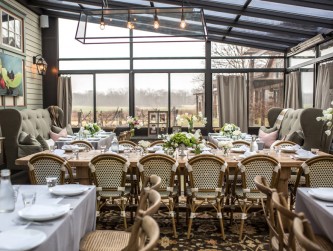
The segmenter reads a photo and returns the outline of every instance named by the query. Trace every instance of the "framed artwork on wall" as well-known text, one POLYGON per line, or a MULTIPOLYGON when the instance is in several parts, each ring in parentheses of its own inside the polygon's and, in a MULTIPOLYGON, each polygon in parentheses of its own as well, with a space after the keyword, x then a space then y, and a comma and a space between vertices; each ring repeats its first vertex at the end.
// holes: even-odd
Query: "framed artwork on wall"
POLYGON ((156 136, 160 134, 166 134, 168 131, 168 112, 166 111, 158 111, 154 110, 156 111, 148 111, 148 136, 156 136))
MULTIPOLYGON (((0 96, 24 96, 24 77, 23 79, 24 74, 23 59, 19 56, 15 56, 4 53, 4 51, 0 50, 0 96)), ((11 104, 7 103, 6 102, 6 106, 11 104)))

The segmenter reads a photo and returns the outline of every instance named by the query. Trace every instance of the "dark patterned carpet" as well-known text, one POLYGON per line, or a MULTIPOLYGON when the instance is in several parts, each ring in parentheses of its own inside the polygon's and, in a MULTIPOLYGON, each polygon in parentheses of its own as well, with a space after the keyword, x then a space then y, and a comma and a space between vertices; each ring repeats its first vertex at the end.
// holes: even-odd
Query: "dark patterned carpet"
MULTIPOLYGON (((226 239, 224 242, 220 235, 219 221, 208 214, 198 215, 194 220, 192 233, 192 237, 189 241, 186 237, 187 227, 185 213, 180 213, 179 222, 177 225, 178 238, 173 238, 172 227, 171 221, 166 214, 160 212, 153 216, 157 221, 160 227, 161 234, 159 243, 155 250, 170 250, 174 251, 179 250, 186 251, 190 250, 205 251, 226 250, 239 251, 246 251, 269 250, 268 244, 269 240, 268 227, 263 216, 259 215, 253 216, 246 221, 245 232, 243 235, 243 240, 239 242, 239 226, 240 220, 234 219, 231 225, 230 220, 226 218, 224 222, 225 228, 226 239)), ((102 212, 97 222, 97 229, 123 230, 124 226, 122 220, 119 220, 119 212, 110 211, 112 212, 102 212)), ((128 226, 132 223, 128 214, 128 226)), ((237 213, 233 216, 237 219, 237 213)))

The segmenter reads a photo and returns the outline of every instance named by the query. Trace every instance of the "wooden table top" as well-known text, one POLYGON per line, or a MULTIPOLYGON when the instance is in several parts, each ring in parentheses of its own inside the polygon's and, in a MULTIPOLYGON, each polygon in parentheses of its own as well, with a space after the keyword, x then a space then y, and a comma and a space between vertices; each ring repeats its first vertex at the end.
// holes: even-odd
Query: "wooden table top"
MULTIPOLYGON (((102 153, 100 150, 94 150, 87 152, 79 152, 79 159, 75 159, 72 155, 72 153, 65 153, 69 157, 68 161, 70 165, 78 167, 80 166, 83 167, 85 166, 88 167, 89 161, 94 157, 102 153)), ((277 154, 273 151, 270 151, 268 155, 273 157, 277 159, 280 163, 281 167, 291 167, 300 166, 305 160, 298 160, 291 157, 295 154, 287 153, 283 153, 277 154)), ((229 167, 236 167, 239 161, 239 153, 230 153, 228 157, 223 157, 222 151, 216 150, 216 156, 220 157, 227 162, 229 167)), ((30 159, 34 154, 28 156, 17 159, 15 162, 16 165, 26 165, 30 159)), ((141 156, 139 156, 134 153, 130 153, 129 159, 132 165, 136 165, 141 156)), ((187 158, 186 156, 182 157, 178 156, 177 160, 181 167, 185 165, 187 158)), ((327 153, 319 152, 318 155, 327 155, 327 153)), ((50 153, 50 151, 43 151, 47 153, 50 153)), ((121 154, 122 156, 126 156, 122 153, 121 154)), ((262 153, 262 151, 258 153, 262 153)))

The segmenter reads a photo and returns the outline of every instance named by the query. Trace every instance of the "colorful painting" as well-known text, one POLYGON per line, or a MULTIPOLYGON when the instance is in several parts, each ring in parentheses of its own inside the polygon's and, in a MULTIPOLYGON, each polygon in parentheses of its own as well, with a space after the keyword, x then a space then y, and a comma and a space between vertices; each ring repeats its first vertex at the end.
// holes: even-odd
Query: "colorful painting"
POLYGON ((10 55, 5 54, 2 52, 0 52, 0 95, 17 96, 22 96, 23 94, 23 63, 21 58, 10 55))

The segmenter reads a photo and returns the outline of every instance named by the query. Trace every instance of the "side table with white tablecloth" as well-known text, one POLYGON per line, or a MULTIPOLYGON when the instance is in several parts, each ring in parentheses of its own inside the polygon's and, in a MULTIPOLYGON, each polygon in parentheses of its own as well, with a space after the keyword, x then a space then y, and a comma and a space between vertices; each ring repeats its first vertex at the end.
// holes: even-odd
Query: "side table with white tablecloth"
MULTIPOLYGON (((116 136, 115 133, 111 133, 106 136, 100 137, 97 136, 93 138, 89 138, 81 139, 87 141, 92 144, 95 149, 101 149, 101 145, 105 145, 107 149, 108 148, 111 146, 111 143, 114 137, 116 136)), ((61 138, 63 139, 55 142, 57 148, 61 149, 63 145, 70 143, 72 140, 73 142, 73 138, 68 138, 67 140, 64 138, 61 138)))
POLYGON ((20 195, 25 191, 33 191, 37 193, 36 198, 36 204, 70 204, 71 210, 62 217, 52 220, 46 221, 44 226, 42 221, 39 225, 31 224, 26 228, 35 229, 43 232, 47 235, 47 239, 41 244, 33 249, 33 251, 78 251, 80 240, 86 233, 95 230, 96 222, 96 190, 94 186, 87 186, 89 189, 82 194, 76 196, 66 197, 55 197, 50 194, 46 185, 21 185, 19 189, 18 199, 16 203, 15 211, 11 213, 0 213, 0 231, 5 231, 9 229, 22 228, 22 227, 13 222, 13 219, 18 218, 18 211, 23 208, 22 196, 20 195))
POLYGON ((306 218, 309 220, 315 233, 316 234, 325 236, 331 241, 333 246, 333 201, 325 201, 317 199, 310 195, 308 191, 316 188, 301 188, 301 187, 297 189, 296 201, 296 205, 295 210, 297 213, 302 212, 304 213, 306 218))

